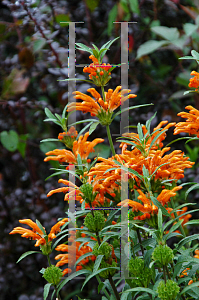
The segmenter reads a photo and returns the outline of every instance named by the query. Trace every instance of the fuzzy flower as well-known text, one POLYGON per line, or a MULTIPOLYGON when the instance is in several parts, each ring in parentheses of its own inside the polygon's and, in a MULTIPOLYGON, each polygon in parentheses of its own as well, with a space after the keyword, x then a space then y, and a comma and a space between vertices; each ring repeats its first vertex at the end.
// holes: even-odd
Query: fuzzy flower
POLYGON ((177 123, 175 127, 176 127, 174 131, 174 135, 178 134, 182 132, 187 133, 189 133, 189 135, 197 135, 198 138, 199 136, 199 111, 190 105, 185 107, 188 111, 189 109, 189 113, 185 112, 181 112, 177 115, 187 119, 186 122, 181 122, 177 123))
POLYGON ((98 143, 102 143, 105 139, 97 138, 95 139, 91 142, 87 141, 90 132, 86 132, 84 136, 81 135, 78 140, 74 141, 72 151, 64 149, 57 149, 48 152, 45 154, 49 156, 44 159, 44 161, 48 161, 52 160, 57 161, 60 163, 66 162, 65 163, 77 164, 77 158, 78 154, 79 154, 83 162, 87 162, 86 161, 90 153, 95 151, 94 148, 98 143))
POLYGON ((193 75, 194 77, 190 79, 189 85, 187 86, 195 88, 195 91, 198 91, 199 83, 199 73, 195 71, 192 71, 190 75, 193 75))
POLYGON ((89 73, 89 79, 93 81, 95 85, 100 86, 105 86, 107 82, 111 79, 111 74, 109 70, 113 67, 109 64, 104 64, 106 63, 100 64, 100 63, 97 58, 93 55, 90 55, 89 58, 94 62, 87 67, 84 67, 83 72, 85 73, 89 73))
POLYGON ((74 92, 75 96, 74 98, 79 99, 80 99, 84 102, 78 103, 80 102, 73 102, 68 105, 68 112, 74 111, 75 110, 79 110, 85 113, 89 112, 92 116, 96 116, 99 120, 102 125, 109 125, 111 122, 111 118, 114 110, 124 103, 127 99, 131 98, 135 98, 137 96, 134 94, 128 94, 127 96, 123 96, 131 91, 126 89, 121 90, 122 86, 118 86, 115 90, 109 89, 108 92, 105 92, 105 100, 103 100, 100 94, 93 88, 91 88, 87 90, 94 98, 91 97, 78 91, 74 92))
POLYGON ((22 224, 25 224, 32 228, 32 230, 21 227, 16 227, 8 234, 21 234, 22 237, 28 238, 37 241, 35 245, 35 247, 42 245, 41 246, 47 245, 48 246, 51 241, 56 238, 56 234, 61 231, 60 227, 64 225, 67 221, 68 223, 68 218, 64 218, 63 220, 56 223, 51 229, 50 233, 47 236, 47 234, 44 227, 41 230, 39 227, 36 223, 29 219, 25 219, 21 220, 18 221, 22 224))
MULTIPOLYGON (((75 241, 75 232, 72 232, 71 235, 71 240, 70 238, 71 245, 62 244, 60 245, 55 248, 56 251, 67 252, 67 253, 57 255, 54 260, 59 260, 59 262, 55 265, 58 267, 62 266, 66 264, 71 264, 69 265, 75 264, 78 259, 83 255, 87 253, 91 252, 91 255, 87 257, 82 259, 77 265, 76 267, 76 271, 81 270, 83 267, 91 262, 95 261, 96 257, 97 256, 92 255, 92 250, 88 245, 87 247, 88 242, 86 243, 79 249, 81 243, 75 241)), ((65 268, 62 273, 63 273, 63 276, 73 271, 69 268, 65 268)))

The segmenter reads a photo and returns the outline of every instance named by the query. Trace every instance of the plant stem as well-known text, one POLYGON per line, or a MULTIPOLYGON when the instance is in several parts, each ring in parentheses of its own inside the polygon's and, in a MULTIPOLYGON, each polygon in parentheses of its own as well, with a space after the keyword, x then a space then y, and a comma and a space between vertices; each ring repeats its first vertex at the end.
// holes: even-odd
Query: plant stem
POLYGON ((49 266, 51 266, 52 265, 50 260, 49 253, 47 256, 49 266))
POLYGON ((165 266, 163 266, 163 274, 165 283, 166 285, 166 277, 165 266))
POLYGON ((142 243, 140 232, 138 227, 136 230, 139 242, 143 257, 144 257, 144 249, 142 243))
POLYGON ((169 279, 171 279, 169 271, 167 266, 165 267, 166 269, 167 275, 169 279))
POLYGON ((112 153, 113 157, 114 156, 116 155, 115 150, 114 148, 112 139, 110 131, 109 125, 106 125, 107 134, 109 141, 110 146, 112 153))
POLYGON ((117 300, 120 300, 120 297, 115 285, 111 275, 109 273, 109 278, 108 278, 112 288, 114 292, 115 296, 117 300))

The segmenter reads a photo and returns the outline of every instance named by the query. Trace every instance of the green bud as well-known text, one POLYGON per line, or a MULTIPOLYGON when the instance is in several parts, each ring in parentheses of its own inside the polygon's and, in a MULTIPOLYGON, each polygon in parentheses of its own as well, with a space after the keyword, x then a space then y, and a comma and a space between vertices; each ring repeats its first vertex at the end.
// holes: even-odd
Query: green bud
POLYGON ((52 242, 49 242, 44 245, 40 245, 40 248, 42 252, 42 254, 47 256, 48 255, 52 252, 51 247, 52 242))
POLYGON ((135 260, 133 257, 129 262, 129 271, 132 277, 136 277, 132 281, 133 286, 145 287, 147 288, 149 284, 152 277, 152 269, 147 268, 144 264, 144 260, 143 260, 140 258, 136 257, 135 260))
POLYGON ((96 256, 100 255, 104 255, 105 259, 107 259, 111 256, 112 248, 107 242, 105 242, 99 246, 98 243, 96 243, 93 249, 93 250, 92 254, 96 256))
POLYGON ((46 268, 45 272, 44 272, 43 276, 48 282, 53 284, 54 285, 58 285, 62 277, 62 273, 61 269, 53 265, 49 266, 51 267, 46 268))
POLYGON ((152 259, 156 262, 158 262, 165 266, 166 265, 172 262, 174 257, 173 250, 169 247, 166 245, 158 245, 155 249, 152 255, 152 259))
POLYGON ((175 281, 169 280, 167 280, 166 285, 165 285, 164 281, 160 281, 160 282, 157 289, 158 295, 158 297, 162 300, 175 300, 180 290, 179 286, 178 285, 175 281))
POLYGON ((94 200, 97 194, 97 193, 96 191, 93 195, 93 188, 91 184, 87 183, 86 183, 82 185, 81 184, 80 191, 83 193, 81 194, 82 198, 86 201, 84 202, 91 204, 94 200))
POLYGON ((103 214, 99 211, 93 211, 93 215, 91 212, 87 214, 87 215, 84 221, 84 225, 92 232, 98 232, 104 228, 105 224, 105 218, 103 214), (94 218, 93 216, 94 214, 94 218))
MULTIPOLYGON (((113 276, 115 274, 116 270, 117 269, 108 269, 110 270, 105 270, 99 273, 100 276, 105 279, 108 279, 109 275, 113 276)), ((112 260, 111 264, 107 263, 103 258, 102 261, 100 265, 101 270, 102 268, 113 267, 117 267, 117 263, 114 261, 116 260, 112 260)))

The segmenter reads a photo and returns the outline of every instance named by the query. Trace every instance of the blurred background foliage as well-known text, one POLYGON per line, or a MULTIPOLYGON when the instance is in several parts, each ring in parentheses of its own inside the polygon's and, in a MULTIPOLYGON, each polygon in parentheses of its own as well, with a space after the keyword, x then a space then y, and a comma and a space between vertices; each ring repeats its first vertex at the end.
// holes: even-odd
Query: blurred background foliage
MULTIPOLYGON (((42 162, 46 152, 60 146, 53 142, 39 144, 41 140, 49 137, 56 138, 59 132, 58 126, 44 122, 44 108, 48 107, 52 112, 60 114, 68 101, 68 83, 60 80, 68 78, 68 51, 69 35, 68 24, 59 22, 84 22, 76 25, 76 42, 89 46, 94 42, 99 48, 110 39, 120 36, 120 24, 112 23, 127 21, 136 23, 129 24, 129 42, 125 45, 127 52, 129 48, 129 88, 139 96, 130 102, 131 105, 151 103, 155 105, 129 111, 130 125, 135 125, 139 122, 145 123, 157 110, 157 114, 152 123, 155 127, 161 120, 178 121, 177 113, 184 110, 185 105, 192 105, 199 109, 198 94, 194 93, 183 96, 184 91, 187 90, 191 70, 197 70, 196 61, 178 59, 182 56, 189 55, 192 48, 199 52, 199 0, 193 0, 74 0, 26 0, 22 1, 4 0, 0 2, 0 142, 0 246, 2 255, 0 257, 0 280, 1 300, 10 299, 29 300, 42 299, 44 281, 39 271, 42 267, 46 267, 46 262, 41 255, 30 256, 16 265, 16 261, 23 252, 33 249, 32 243, 17 236, 8 236, 12 228, 19 225, 18 220, 25 218, 38 219, 48 229, 55 223, 58 217, 64 217, 64 211, 68 208, 61 195, 57 194, 49 199, 45 196, 49 190, 58 187, 57 178, 52 177, 45 182, 45 178, 52 174, 49 170, 50 164, 42 162)), ((81 280, 75 278, 62 293, 62 300, 77 299, 77 293, 81 297, 101 299, 97 292, 95 281, 88 284, 80 294, 81 280)), ((189 180, 199 182, 198 157, 198 144, 194 141, 184 147, 184 141, 171 145, 184 151, 197 163, 193 169, 187 171, 185 181, 189 180)), ((120 64, 120 40, 117 40, 105 56, 105 62, 120 64)), ((120 69, 116 67, 108 88, 114 88, 120 84, 120 69)), ((88 53, 76 51, 76 64, 89 64, 88 53)), ((115 138, 119 135, 120 117, 111 126, 117 152, 120 148, 115 138)), ((103 137, 108 145, 104 128, 98 126, 90 138, 103 137)), ((100 144, 96 150, 106 158, 109 154, 109 146, 100 144)), ((85 93, 90 86, 86 83, 76 83, 77 90, 85 93)), ((87 78, 81 68, 76 68, 76 78, 87 78)), ((86 119, 87 115, 77 112, 77 121, 86 119)), ((168 132, 168 143, 173 139, 172 132, 168 132)), ((199 196, 195 191, 193 201, 197 201, 199 196)), ((83 123, 76 128, 81 129, 86 125, 83 123)), ((179 202, 184 200, 179 196, 179 202)))

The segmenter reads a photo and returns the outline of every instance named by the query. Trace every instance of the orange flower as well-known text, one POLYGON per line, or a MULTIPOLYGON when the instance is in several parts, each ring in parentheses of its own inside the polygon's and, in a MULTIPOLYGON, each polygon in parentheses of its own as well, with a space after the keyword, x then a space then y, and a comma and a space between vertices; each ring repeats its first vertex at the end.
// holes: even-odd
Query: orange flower
POLYGON ((73 196, 73 198, 81 203, 83 202, 83 200, 81 196, 81 192, 78 186, 77 186, 71 182, 67 180, 61 179, 60 180, 59 178, 58 183, 64 183, 62 184, 67 185, 67 187, 63 187, 53 190, 50 191, 47 195, 47 197, 51 196, 52 194, 61 192, 66 193, 64 200, 67 201, 69 201, 73 196))
MULTIPOLYGON (((79 248, 81 244, 80 242, 75 242, 75 232, 73 232, 72 235, 71 245, 62 244, 56 247, 55 250, 58 251, 65 252, 69 252, 66 254, 60 254, 55 257, 55 260, 59 260, 59 262, 55 265, 58 267, 62 266, 69 263, 71 264, 75 264, 78 259, 83 255, 87 253, 91 252, 91 255, 87 257, 82 259, 77 265, 76 267, 76 271, 80 270, 84 267, 83 266, 87 264, 91 261, 95 261, 96 257, 97 256, 92 255, 92 250, 88 245, 87 247, 88 242, 83 245, 79 250, 79 248)), ((67 268, 63 270, 63 276, 68 273, 70 273, 73 271, 69 268, 67 268)))
POLYGON ((175 127, 176 127, 174 131, 174 135, 178 134, 182 132, 187 133, 189 133, 189 135, 193 135, 191 134, 197 135, 198 138, 199 136, 199 111, 191 106, 190 105, 185 107, 188 111, 189 109, 189 113, 185 112, 181 112, 177 115, 187 119, 186 122, 181 122, 177 123, 175 127))
POLYGON ((111 79, 111 78, 109 69, 113 67, 109 64, 104 64, 106 63, 100 64, 100 63, 96 57, 93 56, 95 55, 90 55, 89 58, 94 62, 88 66, 90 67, 84 67, 83 72, 85 73, 89 73, 89 79, 93 80, 94 83, 98 86, 105 86, 107 82, 111 79))
POLYGON ((55 237, 56 239, 56 233, 60 232, 60 227, 64 225, 67 221, 68 223, 68 218, 66 218, 54 225, 51 229, 50 233, 47 236, 44 226, 42 231, 36 223, 29 219, 27 219, 19 220, 20 223, 25 224, 32 228, 32 230, 21 227, 16 227, 8 234, 21 234, 22 237, 29 238, 33 240, 37 240, 35 247, 42 245, 46 245, 50 243, 55 237))
POLYGON ((199 73, 195 71, 192 71, 190 75, 194 75, 194 77, 190 79, 190 82, 188 86, 191 87, 195 88, 195 91, 198 91, 199 83, 199 73))
MULTIPOLYGON (((151 199, 150 200, 150 195, 146 195, 139 189, 137 189, 138 194, 139 192, 138 200, 140 200, 144 203, 142 204, 136 201, 134 201, 127 199, 117 204, 117 206, 123 205, 121 206, 128 207, 128 206, 132 207, 132 211, 139 212, 141 212, 145 214, 144 217, 142 215, 140 218, 136 217, 133 219, 142 219, 149 218, 149 214, 157 214, 158 212, 158 207, 154 205, 151 199)), ((162 190, 160 194, 158 195, 157 199, 164 207, 170 200, 170 198, 176 195, 176 191, 180 190, 183 187, 179 186, 172 189, 173 190, 168 190, 166 189, 162 190)))
POLYGON ((88 89, 87 91, 90 92, 94 99, 91 97, 78 91, 74 92, 77 95, 73 98, 84 100, 80 103, 78 102, 73 102, 68 105, 68 110, 66 111, 70 112, 75 110, 79 110, 85 113, 90 111, 91 116, 97 116, 99 120, 102 125, 108 125, 111 123, 111 119, 113 111, 123 104, 127 99, 136 97, 137 96, 133 94, 129 94, 126 96, 123 95, 126 94, 130 92, 131 91, 126 89, 122 90, 120 89, 123 87, 119 86, 114 90, 110 89, 109 88, 108 92, 105 92, 105 100, 102 99, 100 94, 93 88, 88 89))
POLYGON ((73 164, 77 164, 77 159, 78 153, 84 163, 87 159, 90 153, 95 151, 94 148, 98 143, 102 143, 105 139, 97 138, 95 139, 91 142, 87 141, 88 135, 89 137, 89 132, 86 132, 84 136, 81 135, 78 140, 73 142, 73 147, 72 151, 67 150, 63 149, 56 149, 52 151, 47 152, 46 155, 50 155, 43 160, 46 161, 51 161, 49 160, 59 161, 59 163, 63 163, 64 162, 73 164))

